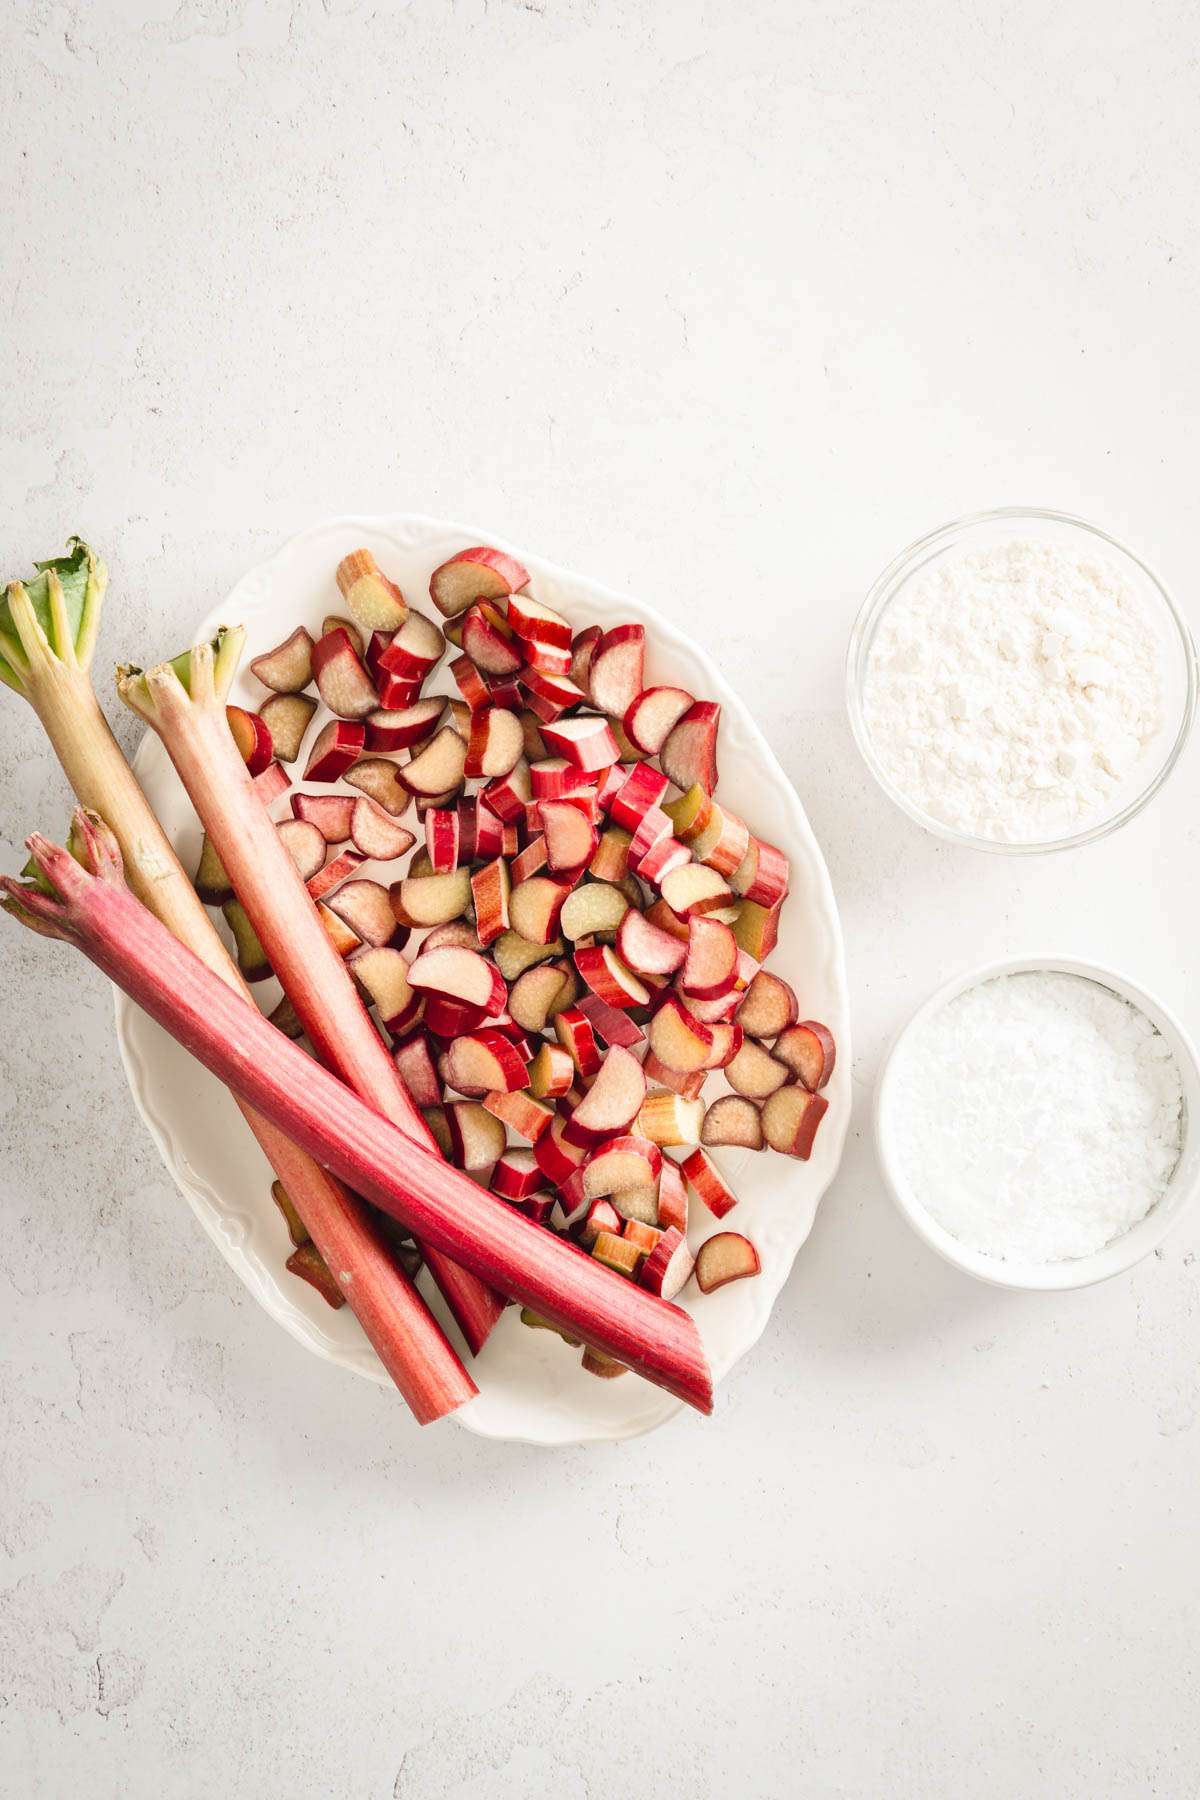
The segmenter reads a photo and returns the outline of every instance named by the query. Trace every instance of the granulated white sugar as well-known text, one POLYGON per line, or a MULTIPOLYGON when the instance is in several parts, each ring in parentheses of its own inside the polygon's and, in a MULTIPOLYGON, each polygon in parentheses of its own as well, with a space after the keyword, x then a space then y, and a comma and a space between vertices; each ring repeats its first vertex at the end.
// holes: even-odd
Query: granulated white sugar
POLYGON ((899 591, 883 613, 871 645, 864 682, 862 711, 874 749, 891 781, 928 817, 971 835, 1007 842, 1042 842, 1076 833, 1120 808, 1130 796, 1131 780, 1161 726, 1163 694, 1161 656, 1145 603, 1118 567, 1100 553, 1047 542, 1013 541, 949 554, 899 591))
POLYGON ((993 1257, 1038 1263, 1077 1258, 1098 1250, 1143 1218, 1165 1191, 1181 1151, 1182 1088, 1178 1064, 1160 1032, 1140 1010, 1098 982, 1066 974, 1030 972, 996 978, 960 994, 909 1034, 896 1056, 888 1120, 902 1170, 915 1195, 939 1223, 963 1245, 993 1257))

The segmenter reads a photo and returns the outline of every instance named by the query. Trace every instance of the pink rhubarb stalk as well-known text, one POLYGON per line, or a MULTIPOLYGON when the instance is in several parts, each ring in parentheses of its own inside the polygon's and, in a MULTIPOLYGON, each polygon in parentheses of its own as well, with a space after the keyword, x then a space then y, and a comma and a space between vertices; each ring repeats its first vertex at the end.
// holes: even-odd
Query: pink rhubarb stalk
POLYGON ((697 1328, 690 1316, 600 1265, 577 1248, 479 1189, 468 1177, 430 1154, 311 1059, 165 931, 123 886, 115 840, 85 816, 76 815, 86 866, 38 835, 27 846, 53 894, 25 888, 10 877, 0 881, 7 908, 42 933, 72 942, 212 1072, 354 1189, 400 1221, 414 1235, 548 1320, 704 1412, 711 1410, 711 1379, 697 1328))
MULTIPOLYGON (((130 887, 170 932, 236 992, 249 998, 243 982, 164 834, 97 703, 89 673, 106 583, 104 565, 77 539, 66 556, 42 567, 35 582, 11 584, 0 606, 0 681, 26 697, 39 719, 80 802, 104 814, 120 846, 130 887)), ((266 1119, 239 1100, 247 1122, 384 1365, 420 1424, 442 1417, 473 1397, 477 1390, 429 1309, 378 1233, 366 1209, 345 1187, 266 1119)))
MULTIPOLYGON (((441 1155, 372 1022, 347 967, 334 948, 292 859, 262 804, 227 726, 226 697, 240 660, 244 629, 222 630, 215 645, 197 644, 187 657, 146 670, 122 669, 117 677, 120 696, 158 732, 275 973, 301 1021, 319 1058, 362 1098, 434 1157, 441 1155), (186 685, 176 670, 185 668, 186 685)), ((430 1273, 445 1297, 473 1354, 480 1350, 503 1307, 498 1297, 433 1246, 422 1246, 430 1273)))

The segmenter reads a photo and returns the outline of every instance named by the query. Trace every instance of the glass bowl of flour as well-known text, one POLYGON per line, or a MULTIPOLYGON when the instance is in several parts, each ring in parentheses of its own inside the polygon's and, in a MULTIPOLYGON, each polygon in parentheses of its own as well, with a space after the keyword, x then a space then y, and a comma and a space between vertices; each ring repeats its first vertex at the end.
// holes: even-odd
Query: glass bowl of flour
POLYGON ((1010 959, 973 970, 936 991, 899 1033, 885 1059, 875 1094, 875 1134, 880 1165, 897 1207, 926 1243, 957 1268, 994 1285, 1036 1291, 1084 1287, 1127 1270, 1156 1248, 1200 1187, 1200 1063, 1187 1033, 1161 1001, 1116 971, 1068 957, 1039 956, 1010 959))
POLYGON ((1157 792, 1182 752, 1197 706, 1197 658, 1188 626, 1162 582, 1136 555, 1100 529, 1061 513, 1015 508, 974 515, 935 531, 902 553, 876 581, 854 626, 848 654, 848 709, 858 747, 882 787, 902 810, 936 835, 977 848, 1019 854, 1064 849, 1100 838, 1132 818, 1157 792))

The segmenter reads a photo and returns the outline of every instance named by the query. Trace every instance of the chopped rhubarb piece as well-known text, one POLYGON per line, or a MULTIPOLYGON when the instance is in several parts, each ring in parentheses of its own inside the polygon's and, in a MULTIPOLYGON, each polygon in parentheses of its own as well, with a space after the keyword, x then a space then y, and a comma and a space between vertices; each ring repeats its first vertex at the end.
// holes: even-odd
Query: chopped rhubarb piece
POLYGON ((641 1252, 635 1243, 606 1231, 600 1231, 592 1246, 592 1256, 607 1267, 624 1276, 633 1277, 641 1260, 641 1252))
POLYGON ((469 872, 461 869, 448 875, 409 876, 391 885, 390 898, 398 922, 413 927, 440 925, 462 917, 470 904, 470 887, 469 872))
POLYGON ((323 728, 316 739, 304 772, 304 779, 308 781, 333 782, 347 773, 361 755, 365 745, 365 728, 363 723, 338 719, 332 721, 323 728))
POLYGON ((648 1093, 634 1126, 636 1132, 659 1146, 696 1145, 700 1140, 706 1108, 699 1098, 689 1100, 671 1091, 648 1093))
POLYGON ((487 946, 509 928, 509 903, 511 887, 508 865, 500 858, 496 858, 471 875, 471 889, 476 919, 477 934, 481 945, 487 946))
POLYGON ((562 935, 574 942, 600 934, 616 932, 629 909, 629 902, 622 890, 610 884, 592 882, 576 887, 568 896, 561 910, 559 925, 562 935))
POLYGON ((408 964, 400 950, 379 946, 369 946, 352 953, 348 966, 376 1009, 382 1022, 389 1031, 399 1033, 411 1028, 416 1010, 416 1002, 408 978, 408 964))
POLYGON ((538 965, 523 973, 511 989, 509 1007, 513 1018, 524 1031, 538 1033, 546 1028, 566 979, 560 966, 550 963, 538 965))
POLYGON ((360 549, 343 558, 335 571, 338 587, 354 619, 365 630, 395 631, 405 622, 408 610, 400 588, 380 571, 374 557, 368 550, 360 549))
POLYGON ((412 796, 398 778, 396 764, 386 757, 369 757, 360 761, 344 775, 347 784, 364 793, 393 817, 398 817, 404 814, 412 803, 412 796))
POLYGON ((779 918, 783 900, 769 908, 744 898, 739 904, 735 918, 730 921, 739 946, 760 962, 765 961, 777 943, 779 918))
POLYGON ((697 783, 693 783, 678 799, 664 802, 664 809, 672 819, 676 836, 690 847, 695 838, 707 829, 712 816, 715 803, 705 789, 697 783))
POLYGON ((691 860, 688 850, 672 836, 667 836, 654 843, 636 865, 638 876, 660 888, 668 875, 688 864, 691 860))
POLYGON ((597 832, 585 813, 569 799, 543 800, 538 803, 545 844, 548 867, 555 873, 579 870, 590 862, 598 841, 597 832))
POLYGON ((452 873, 460 866, 460 833, 459 814, 457 808, 432 807, 426 812, 424 821, 426 849, 432 871, 439 874, 452 873))
POLYGON ((547 944, 558 938, 560 914, 571 889, 569 885, 546 876, 535 876, 514 887, 511 894, 509 910, 513 929, 531 943, 547 944))
POLYGON ((566 1120, 556 1116, 548 1129, 543 1132, 534 1145, 534 1156, 543 1174, 552 1186, 562 1189, 582 1166, 586 1157, 586 1148, 568 1142, 564 1135, 566 1120))
POLYGON ((531 641, 570 649, 572 633, 569 623, 561 614, 535 600, 526 592, 511 592, 507 611, 507 623, 519 639, 525 642, 531 641))
POLYGON ((760 1109, 753 1100, 734 1094, 723 1096, 713 1103, 705 1113, 701 1137, 703 1145, 713 1147, 728 1145, 759 1151, 765 1147, 760 1109))
POLYGON ((589 1200, 619 1194, 628 1189, 648 1186, 656 1191, 662 1162, 661 1149, 647 1138, 635 1135, 619 1135, 606 1143, 591 1155, 584 1167, 583 1185, 585 1195, 589 1200))
MULTIPOLYGON (((645 815, 653 809, 659 808, 668 785, 666 776, 646 762, 637 762, 632 765, 623 783, 608 803, 608 811, 613 822, 636 833, 645 815)), ((664 821, 660 835, 667 835, 671 827, 664 821)))
POLYGON ((309 878, 306 884, 310 896, 315 900, 321 899, 353 874, 366 859, 355 849, 345 849, 309 878))
POLYGON ((681 967, 688 952, 688 944, 651 922, 634 908, 629 908, 621 919, 616 938, 616 948, 625 962, 639 974, 670 975, 681 967))
POLYGON ((569 1091, 575 1075, 576 1067, 570 1052, 560 1044, 543 1043, 529 1066, 528 1075, 530 1091, 537 1099, 552 1099, 569 1091))
POLYGON ((673 1301, 686 1285, 695 1270, 695 1259, 681 1230, 673 1226, 664 1230, 642 1264, 638 1277, 641 1285, 666 1301, 673 1301))
POLYGON ((414 1029, 393 1044, 393 1057, 398 1071, 414 1103, 420 1108, 440 1106, 442 1100, 442 1087, 428 1036, 424 1030, 414 1029))
POLYGON ((702 1244, 696 1258, 695 1271, 697 1284, 703 1293, 710 1293, 732 1281, 758 1275, 761 1267, 757 1251, 752 1243, 741 1234, 730 1232, 716 1233, 702 1244))
POLYGON ((762 1120, 764 1135, 771 1148, 803 1160, 809 1158, 817 1129, 828 1108, 828 1103, 823 1094, 809 1092, 801 1086, 786 1086, 773 1093, 763 1105, 762 1120))
MULTIPOLYGON (((654 805, 647 808, 633 833, 629 851, 629 860, 635 869, 640 869, 644 860, 657 845, 665 840, 673 842, 670 819, 660 806, 654 805)), ((686 860, 691 860, 690 855, 685 852, 686 860)))
POLYGON ((515 713, 494 705, 486 705, 473 713, 464 772, 469 776, 487 779, 507 775, 522 757, 524 742, 519 719, 515 713))
POLYGON ((547 857, 545 838, 539 834, 533 838, 519 854, 513 858, 510 872, 513 885, 518 885, 526 881, 546 867, 547 857))
MULTIPOLYGON (((519 686, 526 696, 526 703, 542 723, 551 723, 584 702, 585 697, 566 673, 551 673, 535 667, 529 667, 524 670, 519 678, 519 686)), ((565 660, 568 653, 561 652, 565 660)))
POLYGON ((481 796, 491 811, 505 823, 517 822, 523 818, 525 806, 532 798, 532 784, 529 764, 522 754, 509 772, 492 780, 481 796))
POLYGON ((575 968, 587 986, 605 1003, 618 1009, 647 1005, 650 997, 649 991, 641 980, 634 975, 609 945, 582 946, 574 952, 575 968))
POLYGON ((681 918, 699 914, 715 913, 719 917, 728 912, 731 919, 736 916, 731 908, 734 898, 723 877, 713 870, 699 863, 690 863, 664 876, 662 883, 662 896, 672 910, 681 918))
POLYGON ((399 771, 401 780, 415 795, 435 798, 454 792, 463 782, 468 747, 452 728, 444 727, 399 771))
POLYGON ((648 922, 677 939, 686 946, 690 936, 689 924, 687 920, 682 920, 669 908, 664 900, 659 899, 647 908, 644 915, 648 922))
POLYGON ((285 640, 274 649, 251 660, 248 666, 262 684, 279 694, 298 694, 311 683, 313 678, 312 661, 313 638, 305 627, 300 626, 285 640))
MULTIPOLYGON (((600 1070, 602 1059, 591 1023, 583 1013, 575 1008, 568 1008, 559 1012, 554 1022, 561 1047, 568 1053, 580 1077, 586 1081, 600 1070)), ((556 1092, 567 1090, 555 1088, 556 1092)))
POLYGON ((276 828, 303 880, 307 881, 312 876, 324 865, 327 847, 323 836, 316 826, 296 819, 281 821, 276 828))
POLYGON ((545 944, 535 943, 521 936, 517 931, 511 929, 501 934, 491 948, 491 953, 505 980, 513 983, 526 969, 560 955, 565 947, 561 938, 555 937, 545 944))
POLYGON ((408 681, 422 682, 445 653, 445 639, 439 627, 423 614, 410 610, 404 624, 386 642, 378 647, 373 658, 368 648, 368 665, 377 677, 384 675, 408 681))
POLYGON ((493 1168, 489 1184, 492 1192, 507 1200, 523 1200, 543 1190, 544 1178, 530 1150, 505 1149, 493 1168))
POLYGON ((694 703, 693 696, 680 688, 659 686, 643 690, 631 702, 624 713, 622 723, 629 741, 644 755, 657 755, 676 724, 694 703))
POLYGON ((608 723, 605 719, 588 716, 560 718, 553 723, 542 723, 542 735, 546 745, 553 754, 562 756, 579 770, 590 772, 602 771, 618 760, 619 750, 608 723))
POLYGON ((378 697, 368 672, 356 651, 346 630, 338 627, 322 636, 314 645, 312 656, 314 677, 322 700, 329 709, 340 718, 359 721, 378 708, 378 697))
POLYGON ((351 819, 351 838, 356 848, 365 857, 378 861, 391 861, 406 853, 414 843, 414 835, 389 814, 364 795, 355 801, 351 819))
POLYGON ((835 1040, 827 1027, 817 1021, 809 1020, 789 1027, 778 1038, 773 1047, 772 1055, 786 1064, 802 1085, 812 1093, 824 1088, 833 1074, 836 1060, 835 1040))
POLYGON ((493 1090, 483 1096, 483 1105, 509 1128, 532 1144, 536 1143, 544 1131, 548 1129, 554 1117, 551 1106, 526 1090, 522 1089, 511 1092, 493 1090))
POLYGON ((610 1045, 619 1045, 625 1048, 633 1048, 644 1041, 644 1034, 640 1026, 630 1018, 628 1013, 610 1006, 597 995, 589 991, 581 995, 576 1004, 596 1032, 610 1045))
POLYGON ((279 694, 274 696, 265 702, 259 715, 267 731, 274 756, 282 763, 293 762, 299 754, 303 739, 317 707, 317 702, 308 696, 279 694))
POLYGON ((273 971, 267 955, 240 901, 232 899, 223 904, 222 913, 234 939, 238 970, 247 984, 269 979, 273 971))
POLYGON ((462 617, 462 646, 469 659, 487 676, 509 677, 521 670, 523 658, 504 619, 489 602, 476 602, 462 617))
POLYGON ((787 857, 776 846, 752 837, 743 860, 731 878, 734 891, 747 900, 769 910, 777 907, 788 894, 790 871, 787 857))
POLYGON ((737 1009, 736 1020, 750 1036, 762 1040, 778 1037, 796 1022, 798 1006, 794 991, 786 981, 769 971, 759 970, 754 976, 737 1009))
POLYGON ((546 757, 530 763, 530 777, 532 797, 537 801, 544 799, 557 799, 574 792, 582 791, 591 785, 591 777, 563 757, 546 757))
POLYGON ((427 991, 422 1021, 425 1027, 434 1037, 448 1042, 462 1035, 474 1031, 489 1021, 482 1009, 459 1000, 427 991))
MULTIPOLYGON (((527 668, 554 678, 569 678, 571 658, 571 652, 565 647, 536 639, 522 640, 521 646, 525 654, 527 668)), ((545 716, 536 702, 531 700, 531 709, 540 717, 545 716)))
POLYGON ((356 656, 362 660, 365 656, 365 648, 363 634, 353 620, 346 616, 329 614, 325 616, 322 624, 320 636, 325 636, 336 631, 344 631, 356 656))
POLYGON ((681 1172, 691 1188, 716 1218, 723 1218, 737 1203, 737 1199, 703 1148, 696 1148, 680 1165, 681 1172))
POLYGON ((626 877, 629 871, 629 855, 631 834, 623 828, 612 826, 601 832, 596 850, 588 867, 588 871, 596 880, 618 883, 626 877))
POLYGON ((660 757, 661 766, 671 781, 684 791, 694 783, 699 784, 711 796, 718 783, 716 748, 721 709, 717 703, 698 701, 678 721, 661 748, 660 757))
POLYGON ((636 1116, 645 1097, 646 1083, 641 1065, 631 1052, 620 1047, 611 1047, 587 1093, 566 1122, 565 1133, 567 1141, 573 1144, 593 1145, 603 1138, 627 1130, 636 1116))
POLYGON ((502 853, 504 842, 504 824, 485 802, 482 795, 477 795, 473 804, 469 801, 463 801, 462 808, 464 815, 469 810, 471 815, 470 856, 463 850, 463 860, 493 860, 502 853))
POLYGON ((742 1027, 727 1021, 715 1020, 708 1025, 713 1037, 713 1045, 705 1065, 706 1069, 728 1069, 738 1057, 745 1041, 742 1027))
POLYGON ((347 960, 360 946, 360 940, 354 930, 343 920, 331 911, 329 907, 322 902, 317 902, 317 913, 319 921, 328 941, 340 959, 347 960))
POLYGON ((629 623, 606 631, 591 656, 589 672, 589 688, 592 704, 598 711, 621 720, 642 689, 645 635, 642 625, 629 623))
POLYGON ((445 1109, 450 1141, 450 1157, 456 1167, 462 1170, 479 1170, 490 1168, 504 1151, 506 1143, 504 1126, 479 1103, 473 1100, 450 1102, 445 1109))
POLYGON ((499 971, 479 953, 465 949, 447 947, 430 951, 422 951, 411 966, 410 979, 414 987, 430 990, 444 997, 456 999, 494 1016, 503 1011, 507 1002, 507 987, 499 971))
POLYGON ((478 951, 481 947, 478 936, 472 925, 462 918, 437 926, 430 930, 421 945, 422 952, 429 952, 435 949, 447 947, 465 948, 478 951))
POLYGON ((690 936, 679 984, 686 994, 698 1000, 717 1000, 734 989, 736 976, 738 949, 733 933, 727 925, 702 914, 695 914, 690 919, 690 936))
POLYGON ((698 1020, 683 1007, 677 997, 671 995, 659 1006, 649 1024, 648 1035, 651 1050, 657 1061, 677 1074, 689 1075, 705 1070, 713 1045, 713 1027, 698 1020))
POLYGON ((513 1042, 504 1032, 483 1026, 473 1033, 461 1035, 449 1046, 444 1073, 447 1084, 463 1093, 481 1096, 491 1091, 514 1092, 524 1087, 526 1079, 526 1062, 513 1042))
POLYGON ((268 809, 283 795, 289 791, 290 783, 287 773, 281 764, 273 760, 264 770, 252 778, 254 789, 262 805, 268 809))
POLYGON ((376 881, 360 878, 347 881, 327 901, 330 910, 352 928, 363 942, 368 945, 401 949, 409 936, 407 929, 397 924, 391 907, 387 889, 376 881))
POLYGON ((227 706, 226 716, 231 734, 247 770, 252 777, 263 773, 273 761, 273 749, 271 731, 262 715, 236 706, 227 706))
POLYGON ((477 600, 497 600, 528 584, 529 574, 518 561, 506 553, 482 545, 466 549, 436 569, 430 579, 430 597, 443 615, 449 619, 464 611, 477 600))
POLYGON ((640 1268, 638 1281, 663 1300, 671 1300, 691 1282, 696 1261, 682 1232, 672 1226, 664 1231, 640 1268))
POLYGON ((593 1202, 587 1206, 587 1211, 578 1228, 579 1241, 584 1248, 591 1248, 602 1231, 617 1237, 623 1236, 623 1220, 609 1200, 601 1199, 593 1202))
POLYGON ((595 625, 584 628, 573 637, 571 648, 570 676, 583 693, 588 691, 591 659, 603 634, 601 627, 595 625))
POLYGON ((648 1256, 654 1248, 663 1234, 657 1227, 636 1219, 630 1218, 624 1221, 622 1234, 625 1238, 636 1245, 644 1257, 648 1256))
POLYGON ((393 752, 414 747, 429 739, 444 711, 444 703, 439 696, 419 699, 399 709, 376 708, 370 712, 365 722, 367 750, 374 752, 393 752))
POLYGON ((745 822, 714 801, 708 825, 692 839, 689 846, 695 858, 731 878, 743 862, 749 842, 749 832, 745 822))
POLYGON ((763 1101, 790 1080, 790 1072, 787 1066, 772 1056, 760 1045, 750 1039, 745 1040, 725 1070, 726 1077, 734 1091, 755 1101, 763 1101))

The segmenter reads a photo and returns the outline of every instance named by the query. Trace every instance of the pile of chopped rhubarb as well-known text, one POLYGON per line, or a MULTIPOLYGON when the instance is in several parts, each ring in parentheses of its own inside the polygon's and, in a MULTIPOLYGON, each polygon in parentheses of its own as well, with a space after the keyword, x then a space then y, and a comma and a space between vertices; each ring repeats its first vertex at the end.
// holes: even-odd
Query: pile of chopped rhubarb
MULTIPOLYGON (((788 857, 717 800, 720 706, 672 685, 648 685, 644 627, 579 628, 533 596, 528 571, 505 552, 475 546, 433 570, 428 591, 438 618, 416 609, 366 550, 345 557, 335 574, 345 613, 326 616, 315 636, 305 624, 250 665, 265 693, 257 712, 228 708, 234 741, 334 948, 360 988, 410 1105, 445 1156, 501 1201, 662 1299, 675 1299, 692 1279, 703 1293, 760 1271, 752 1238, 740 1232, 689 1227, 689 1195, 722 1222, 738 1202, 712 1151, 728 1147, 808 1158, 825 1111, 836 1046, 826 1026, 801 1014, 794 986, 766 966, 789 888, 788 857)), ((206 836, 194 880, 201 899, 224 912, 244 980, 257 984, 277 972, 213 840, 206 836)), ((278 1183, 275 1190, 296 1249, 288 1265, 338 1305, 343 1298, 278 1183)), ((294 1039, 316 1029, 286 995, 270 1015, 294 1039)), ((625 1373, 625 1364, 584 1346, 583 1366, 604 1377, 625 1373)), ((376 1074, 356 1082, 328 1056, 323 1059, 383 1111, 376 1074)), ((295 952, 282 925, 275 960, 295 952)), ((410 1271, 421 1253, 403 1241, 410 1271)), ((527 1325, 548 1323, 527 1306, 527 1325)))

